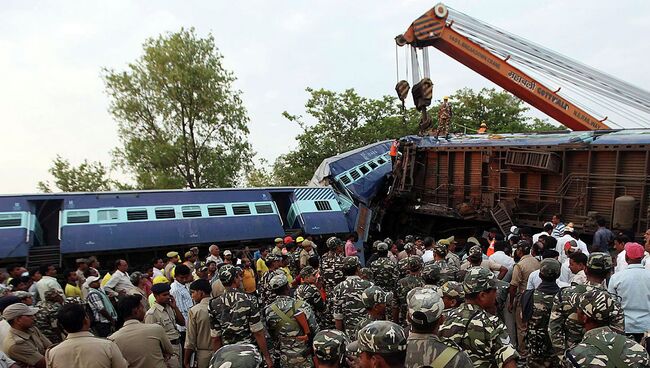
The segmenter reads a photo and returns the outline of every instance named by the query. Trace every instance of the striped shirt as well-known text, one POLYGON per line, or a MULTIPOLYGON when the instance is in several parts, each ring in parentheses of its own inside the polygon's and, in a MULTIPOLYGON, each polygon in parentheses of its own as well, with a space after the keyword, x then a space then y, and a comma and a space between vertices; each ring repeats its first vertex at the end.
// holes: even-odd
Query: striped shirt
POLYGON ((564 223, 560 222, 554 227, 552 231, 551 236, 555 237, 556 239, 561 237, 564 235, 563 232, 566 226, 564 223))
MULTIPOLYGON (((182 284, 175 280, 171 285, 170 294, 174 297, 177 306, 184 318, 187 326, 189 318, 189 312, 190 308, 194 305, 189 290, 188 286, 182 284)), ((186 330, 185 326, 176 325, 179 332, 182 332, 186 330)))

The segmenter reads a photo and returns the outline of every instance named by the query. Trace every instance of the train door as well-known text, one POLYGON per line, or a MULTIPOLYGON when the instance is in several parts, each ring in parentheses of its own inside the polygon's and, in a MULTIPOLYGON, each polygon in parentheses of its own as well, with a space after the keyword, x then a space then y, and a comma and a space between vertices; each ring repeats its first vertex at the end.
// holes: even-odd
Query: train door
POLYGON ((34 240, 34 246, 56 245, 60 245, 60 216, 63 204, 63 200, 54 200, 38 200, 30 201, 35 211, 37 229, 40 229, 40 236, 36 236, 34 240))
POLYGON ((300 231, 300 229, 292 229, 293 224, 289 223, 289 218, 288 214, 291 208, 292 203, 293 190, 288 190, 286 191, 273 191, 270 193, 273 200, 276 206, 277 210, 282 222, 285 233, 291 233, 300 231))

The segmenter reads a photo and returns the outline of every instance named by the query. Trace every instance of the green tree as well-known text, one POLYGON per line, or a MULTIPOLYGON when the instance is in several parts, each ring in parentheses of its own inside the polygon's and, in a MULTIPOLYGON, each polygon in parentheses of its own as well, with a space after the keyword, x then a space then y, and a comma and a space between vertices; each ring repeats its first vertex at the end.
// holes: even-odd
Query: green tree
POLYGON ((106 191, 123 187, 109 178, 107 168, 100 162, 90 162, 86 159, 78 166, 73 166, 68 160, 58 156, 53 160, 52 167, 48 170, 55 180, 53 184, 48 181, 40 181, 37 186, 40 191, 48 193, 54 190, 65 192, 83 192, 106 191))
POLYGON ((304 130, 296 138, 300 145, 297 149, 279 157, 273 165, 273 176, 278 185, 305 185, 323 159, 372 143, 390 138, 400 137, 414 132, 417 126, 415 122, 402 119, 397 99, 389 96, 373 99, 362 97, 352 88, 339 93, 330 90, 306 88, 310 95, 305 107, 311 124, 307 123, 301 115, 292 115, 285 111, 283 114, 289 121, 297 123, 304 130))
POLYGON ((268 169, 268 161, 264 159, 260 159, 257 165, 251 168, 246 174, 245 186, 253 188, 256 187, 271 187, 277 185, 275 176, 274 176, 273 172, 268 169))
POLYGON ((233 89, 234 75, 223 67, 223 57, 216 48, 212 34, 200 39, 192 28, 146 40, 143 46, 144 54, 123 71, 104 69, 103 76, 110 101, 109 111, 118 122, 121 146, 114 151, 116 164, 134 175, 136 186, 143 189, 158 188, 181 188, 230 187, 237 184, 250 164, 253 153, 247 138, 249 132, 247 112, 242 103, 241 92, 233 89))
MULTIPOLYGON (((450 98, 453 115, 450 130, 454 132, 460 132, 475 133, 483 121, 488 125, 490 133, 519 133, 524 132, 558 130, 564 129, 537 118, 533 119, 526 115, 529 109, 522 100, 507 92, 494 89, 483 88, 478 93, 469 88, 457 90, 450 98)), ((435 121, 437 117, 438 104, 432 108, 431 114, 435 121)))

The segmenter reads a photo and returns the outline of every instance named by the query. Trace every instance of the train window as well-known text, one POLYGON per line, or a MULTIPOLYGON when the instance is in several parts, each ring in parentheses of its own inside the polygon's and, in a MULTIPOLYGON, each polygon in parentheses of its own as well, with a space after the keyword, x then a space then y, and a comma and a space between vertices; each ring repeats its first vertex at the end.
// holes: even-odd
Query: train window
POLYGON ((331 204, 327 201, 315 201, 315 204, 318 211, 327 211, 332 210, 331 204))
POLYGON ((255 207, 257 214, 269 214, 273 213, 273 209, 271 205, 272 204, 255 204, 255 207))
POLYGON ((239 205, 234 205, 232 206, 234 215, 247 215, 252 213, 248 204, 237 204, 239 205))
POLYGON ((375 162, 371 161, 367 164, 369 165, 372 170, 373 168, 373 170, 377 168, 378 166, 375 162))
POLYGON ((67 223, 70 224, 89 223, 90 220, 89 215, 89 211, 71 211, 67 213, 67 223))
POLYGON ((0 214, 0 228, 5 227, 10 227, 21 226, 22 221, 22 217, 20 213, 16 213, 14 214, 0 214))
POLYGON ((169 208, 165 207, 167 208, 157 208, 155 209, 155 213, 156 219, 167 219, 174 218, 176 217, 175 212, 173 208, 169 208))
POLYGON ((351 171, 350 170, 350 174, 353 180, 356 180, 360 178, 361 176, 361 175, 356 169, 351 171))
POLYGON ((363 175, 367 174, 370 170, 369 168, 365 166, 362 166, 359 168, 363 175))
POLYGON ((127 210, 127 220, 131 221, 138 220, 147 220, 148 218, 147 210, 145 209, 129 209, 131 210, 127 210))
POLYGON ((347 185, 351 183, 351 179, 346 175, 344 175, 340 177, 341 183, 342 181, 344 185, 347 185))
POLYGON ((381 157, 377 159, 377 163, 380 165, 384 165, 382 164, 386 163, 386 160, 382 157, 381 157))
POLYGON ((111 209, 109 210, 98 210, 97 214, 97 218, 98 222, 109 221, 118 219, 118 210, 116 209, 111 209))
POLYGON ((206 207, 208 208, 208 215, 211 216, 224 216, 227 214, 225 206, 221 205, 214 205, 206 207))
POLYGON ((183 206, 182 208, 181 206, 182 213, 184 218, 201 217, 202 215, 200 206, 183 206))

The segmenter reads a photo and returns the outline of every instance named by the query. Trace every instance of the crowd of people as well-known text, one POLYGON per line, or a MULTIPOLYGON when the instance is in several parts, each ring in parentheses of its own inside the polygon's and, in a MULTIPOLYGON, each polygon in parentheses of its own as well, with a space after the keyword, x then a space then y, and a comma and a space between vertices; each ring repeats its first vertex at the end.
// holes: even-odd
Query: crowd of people
POLYGON ((527 228, 513 227, 505 238, 495 229, 477 232, 475 236, 442 238, 407 236, 375 241, 365 263, 356 245, 356 234, 343 239, 332 237, 322 242, 309 238, 276 238, 272 247, 221 251, 215 243, 203 251, 196 246, 181 255, 174 250, 142 267, 130 267, 126 260, 117 260, 103 276, 97 257, 76 259, 76 269, 60 272, 53 264, 28 271, 20 265, 8 266, 0 287, 0 367, 182 367, 186 368, 313 367, 650 367, 645 339, 650 333, 650 229, 641 245, 624 235, 611 232, 602 219, 590 245, 583 241, 572 224, 564 224, 558 214, 537 234, 527 228))

